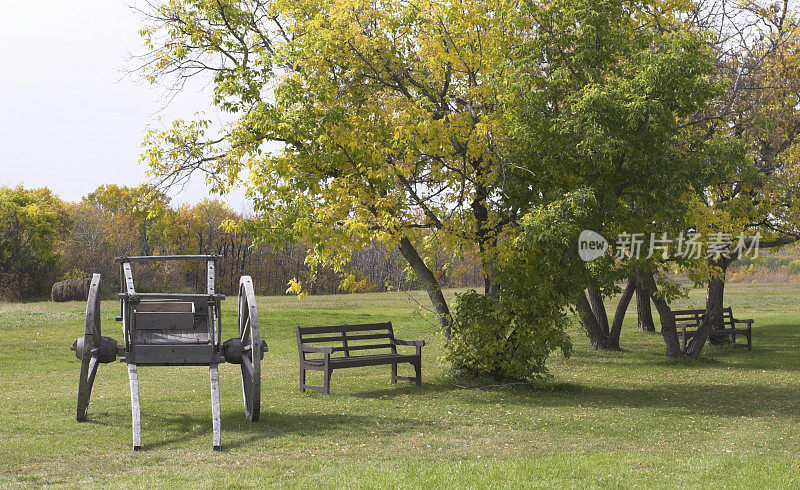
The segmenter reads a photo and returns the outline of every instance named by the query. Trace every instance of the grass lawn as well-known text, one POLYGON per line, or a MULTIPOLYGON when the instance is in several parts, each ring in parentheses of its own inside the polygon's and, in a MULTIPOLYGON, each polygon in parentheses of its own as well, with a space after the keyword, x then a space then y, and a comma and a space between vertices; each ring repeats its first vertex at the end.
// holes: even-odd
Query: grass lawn
MULTIPOLYGON (((84 303, 0 304, 0 487, 20 485, 213 486, 463 487, 644 486, 800 487, 800 293, 796 285, 729 285, 726 299, 738 318, 754 318, 753 350, 708 347, 701 362, 665 362, 661 335, 636 332, 634 309, 629 311, 622 337, 623 353, 590 352, 586 337, 576 329, 572 333, 575 351, 569 360, 557 355, 550 362, 553 380, 533 385, 480 388, 477 384, 450 378, 438 358, 443 350, 433 320, 419 308, 428 304, 424 293, 396 293, 317 297, 259 297, 261 333, 271 347, 263 362, 261 421, 249 423, 244 416, 238 366, 220 365, 223 452, 211 452, 211 410, 207 368, 144 367, 139 370, 142 406, 143 452, 131 452, 130 405, 126 368, 119 362, 101 366, 93 391, 88 423, 74 421, 79 363, 67 346, 83 332, 84 303), (393 320, 399 339, 425 339, 422 388, 407 383, 389 384, 389 366, 334 371, 330 396, 297 390, 297 353, 293 326, 380 321, 393 320)), ((102 304, 103 333, 121 339, 116 301, 102 304)), ((223 340, 235 336, 236 300, 224 301, 223 340)), ((704 293, 696 290, 674 307, 701 307, 704 293)), ((309 382, 316 382, 320 373, 309 373, 309 382)))

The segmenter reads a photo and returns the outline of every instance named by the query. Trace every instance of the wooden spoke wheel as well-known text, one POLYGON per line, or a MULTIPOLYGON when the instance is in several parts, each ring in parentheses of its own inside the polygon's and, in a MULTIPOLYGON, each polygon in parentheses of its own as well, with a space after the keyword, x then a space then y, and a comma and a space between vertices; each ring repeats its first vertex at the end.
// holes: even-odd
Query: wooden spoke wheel
POLYGON ((85 331, 84 336, 76 341, 75 347, 81 361, 76 417, 77 421, 81 422, 86 420, 92 387, 100 360, 101 331, 100 310, 100 274, 93 274, 88 295, 86 311, 85 331))
POLYGON ((263 357, 263 346, 260 338, 256 302, 251 276, 242 276, 240 280, 238 310, 239 337, 242 347, 242 360, 241 364, 244 405, 247 418, 252 421, 257 421, 260 413, 261 381, 261 361, 263 357))

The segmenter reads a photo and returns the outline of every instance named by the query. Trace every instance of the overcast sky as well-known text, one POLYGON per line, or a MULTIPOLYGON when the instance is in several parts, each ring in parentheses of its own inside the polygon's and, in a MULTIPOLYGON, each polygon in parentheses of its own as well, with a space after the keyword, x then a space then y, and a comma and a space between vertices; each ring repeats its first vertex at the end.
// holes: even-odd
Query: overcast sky
MULTIPOLYGON (((0 185, 23 185, 27 187, 49 187, 65 200, 75 201, 101 185, 109 183, 134 186, 146 181, 145 168, 138 163, 141 143, 147 123, 158 125, 158 116, 166 123, 175 117, 190 118, 196 111, 204 111, 214 119, 216 113, 209 109, 210 87, 198 85, 189 89, 165 107, 164 90, 124 76, 125 69, 131 67, 128 54, 141 52, 142 46, 138 33, 141 20, 129 7, 131 0, 0 0, 0 44, 2 51, 0 62, 0 185)), ((198 177, 183 192, 171 191, 174 203, 194 203, 209 195, 205 186, 198 177)), ((247 210, 242 192, 223 197, 235 210, 247 210)))

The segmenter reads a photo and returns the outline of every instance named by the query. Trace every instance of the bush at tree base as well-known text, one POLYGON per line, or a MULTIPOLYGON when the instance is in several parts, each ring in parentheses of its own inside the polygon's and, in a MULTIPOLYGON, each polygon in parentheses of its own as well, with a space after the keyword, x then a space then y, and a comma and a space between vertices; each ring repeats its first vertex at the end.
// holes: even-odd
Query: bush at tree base
POLYGON ((563 305, 553 302, 546 297, 530 298, 527 305, 519 303, 520 298, 513 294, 502 294, 498 297, 484 295, 472 290, 457 296, 456 305, 446 357, 457 374, 486 375, 502 379, 531 379, 547 374, 546 361, 551 352, 560 349, 567 357, 571 350, 571 342, 565 331, 567 319, 563 311, 563 305))

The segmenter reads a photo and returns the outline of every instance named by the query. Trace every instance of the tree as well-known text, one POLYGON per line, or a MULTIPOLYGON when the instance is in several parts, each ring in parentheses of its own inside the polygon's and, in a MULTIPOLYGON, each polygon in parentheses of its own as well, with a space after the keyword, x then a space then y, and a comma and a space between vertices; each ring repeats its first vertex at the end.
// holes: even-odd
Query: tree
MULTIPOLYGON (((531 10, 537 30, 525 38, 512 80, 517 88, 508 116, 516 166, 508 191, 525 207, 557 202, 579 189, 591 195, 596 204, 585 227, 612 237, 622 233, 678 232, 684 225, 691 198, 719 179, 744 156, 740 145, 723 135, 710 138, 689 124, 694 116, 721 92, 722 86, 712 80, 713 64, 702 33, 692 29, 681 20, 688 14, 678 6, 652 2, 583 1, 573 2, 548 2, 543 8, 531 10)), ((602 298, 615 290, 614 281, 630 278, 638 266, 637 281, 645 280, 644 286, 656 286, 648 264, 629 260, 617 262, 607 255, 587 265, 582 273, 572 276, 582 286, 574 301, 593 348, 618 349, 623 307, 617 320, 609 325, 602 298)), ((674 324, 661 323, 669 357, 680 356, 674 324)), ((561 245, 566 260, 576 261, 577 234, 561 245)), ((655 302, 661 316, 668 316, 668 306, 661 297, 655 302)), ((623 297, 626 307, 630 297, 629 289, 623 297)))
POLYGON ((121 255, 152 255, 159 247, 158 239, 163 235, 168 221, 164 218, 172 211, 169 207, 169 196, 145 183, 133 188, 108 184, 99 187, 84 198, 85 202, 98 208, 110 221, 106 223, 112 241, 117 244, 117 252, 121 255))
MULTIPOLYGON (((694 206, 694 227, 707 236, 721 234, 731 237, 744 233, 761 235, 760 248, 770 248, 800 240, 800 215, 793 197, 800 189, 796 148, 800 139, 800 68, 800 33, 797 10, 792 10, 790 3, 743 2, 738 4, 720 1, 699 3, 693 21, 715 34, 709 40, 715 56, 716 76, 727 89, 695 119, 710 136, 725 131, 748 145, 748 159, 734 168, 731 174, 708 188, 694 206)), ((693 358, 699 356, 712 328, 721 328, 726 270, 741 254, 732 247, 724 254, 710 256, 693 271, 697 280, 707 283, 706 312, 696 335, 689 343, 686 354, 693 358)))
POLYGON ((0 187, 0 296, 15 299, 23 299, 31 296, 47 294, 54 278, 60 274, 56 246, 61 235, 61 231, 66 225, 67 218, 63 203, 46 188, 38 189, 27 189, 19 187, 0 187))
POLYGON ((261 219, 260 235, 280 230, 283 238, 304 238, 314 245, 306 261, 314 268, 326 263, 343 272, 352 252, 378 241, 398 249, 430 296, 445 338, 449 337, 451 315, 437 276, 417 244, 433 239, 453 250, 476 247, 483 265, 484 293, 495 295, 493 252, 502 227, 514 218, 515 209, 500 205, 496 183, 504 178, 498 167, 498 106, 505 56, 514 33, 509 18, 517 14, 502 1, 410 2, 399 1, 382 4, 358 0, 337 3, 315 0, 294 2, 218 1, 171 2, 145 11, 150 24, 142 31, 150 51, 143 69, 154 82, 174 75, 178 84, 190 77, 205 74, 214 78, 214 104, 237 118, 218 136, 209 134, 208 121, 176 122, 169 130, 149 132, 144 159, 163 184, 182 180, 192 171, 204 171, 221 191, 247 170, 246 185, 261 219), (267 154, 262 145, 270 140, 283 143, 281 151, 267 154))

